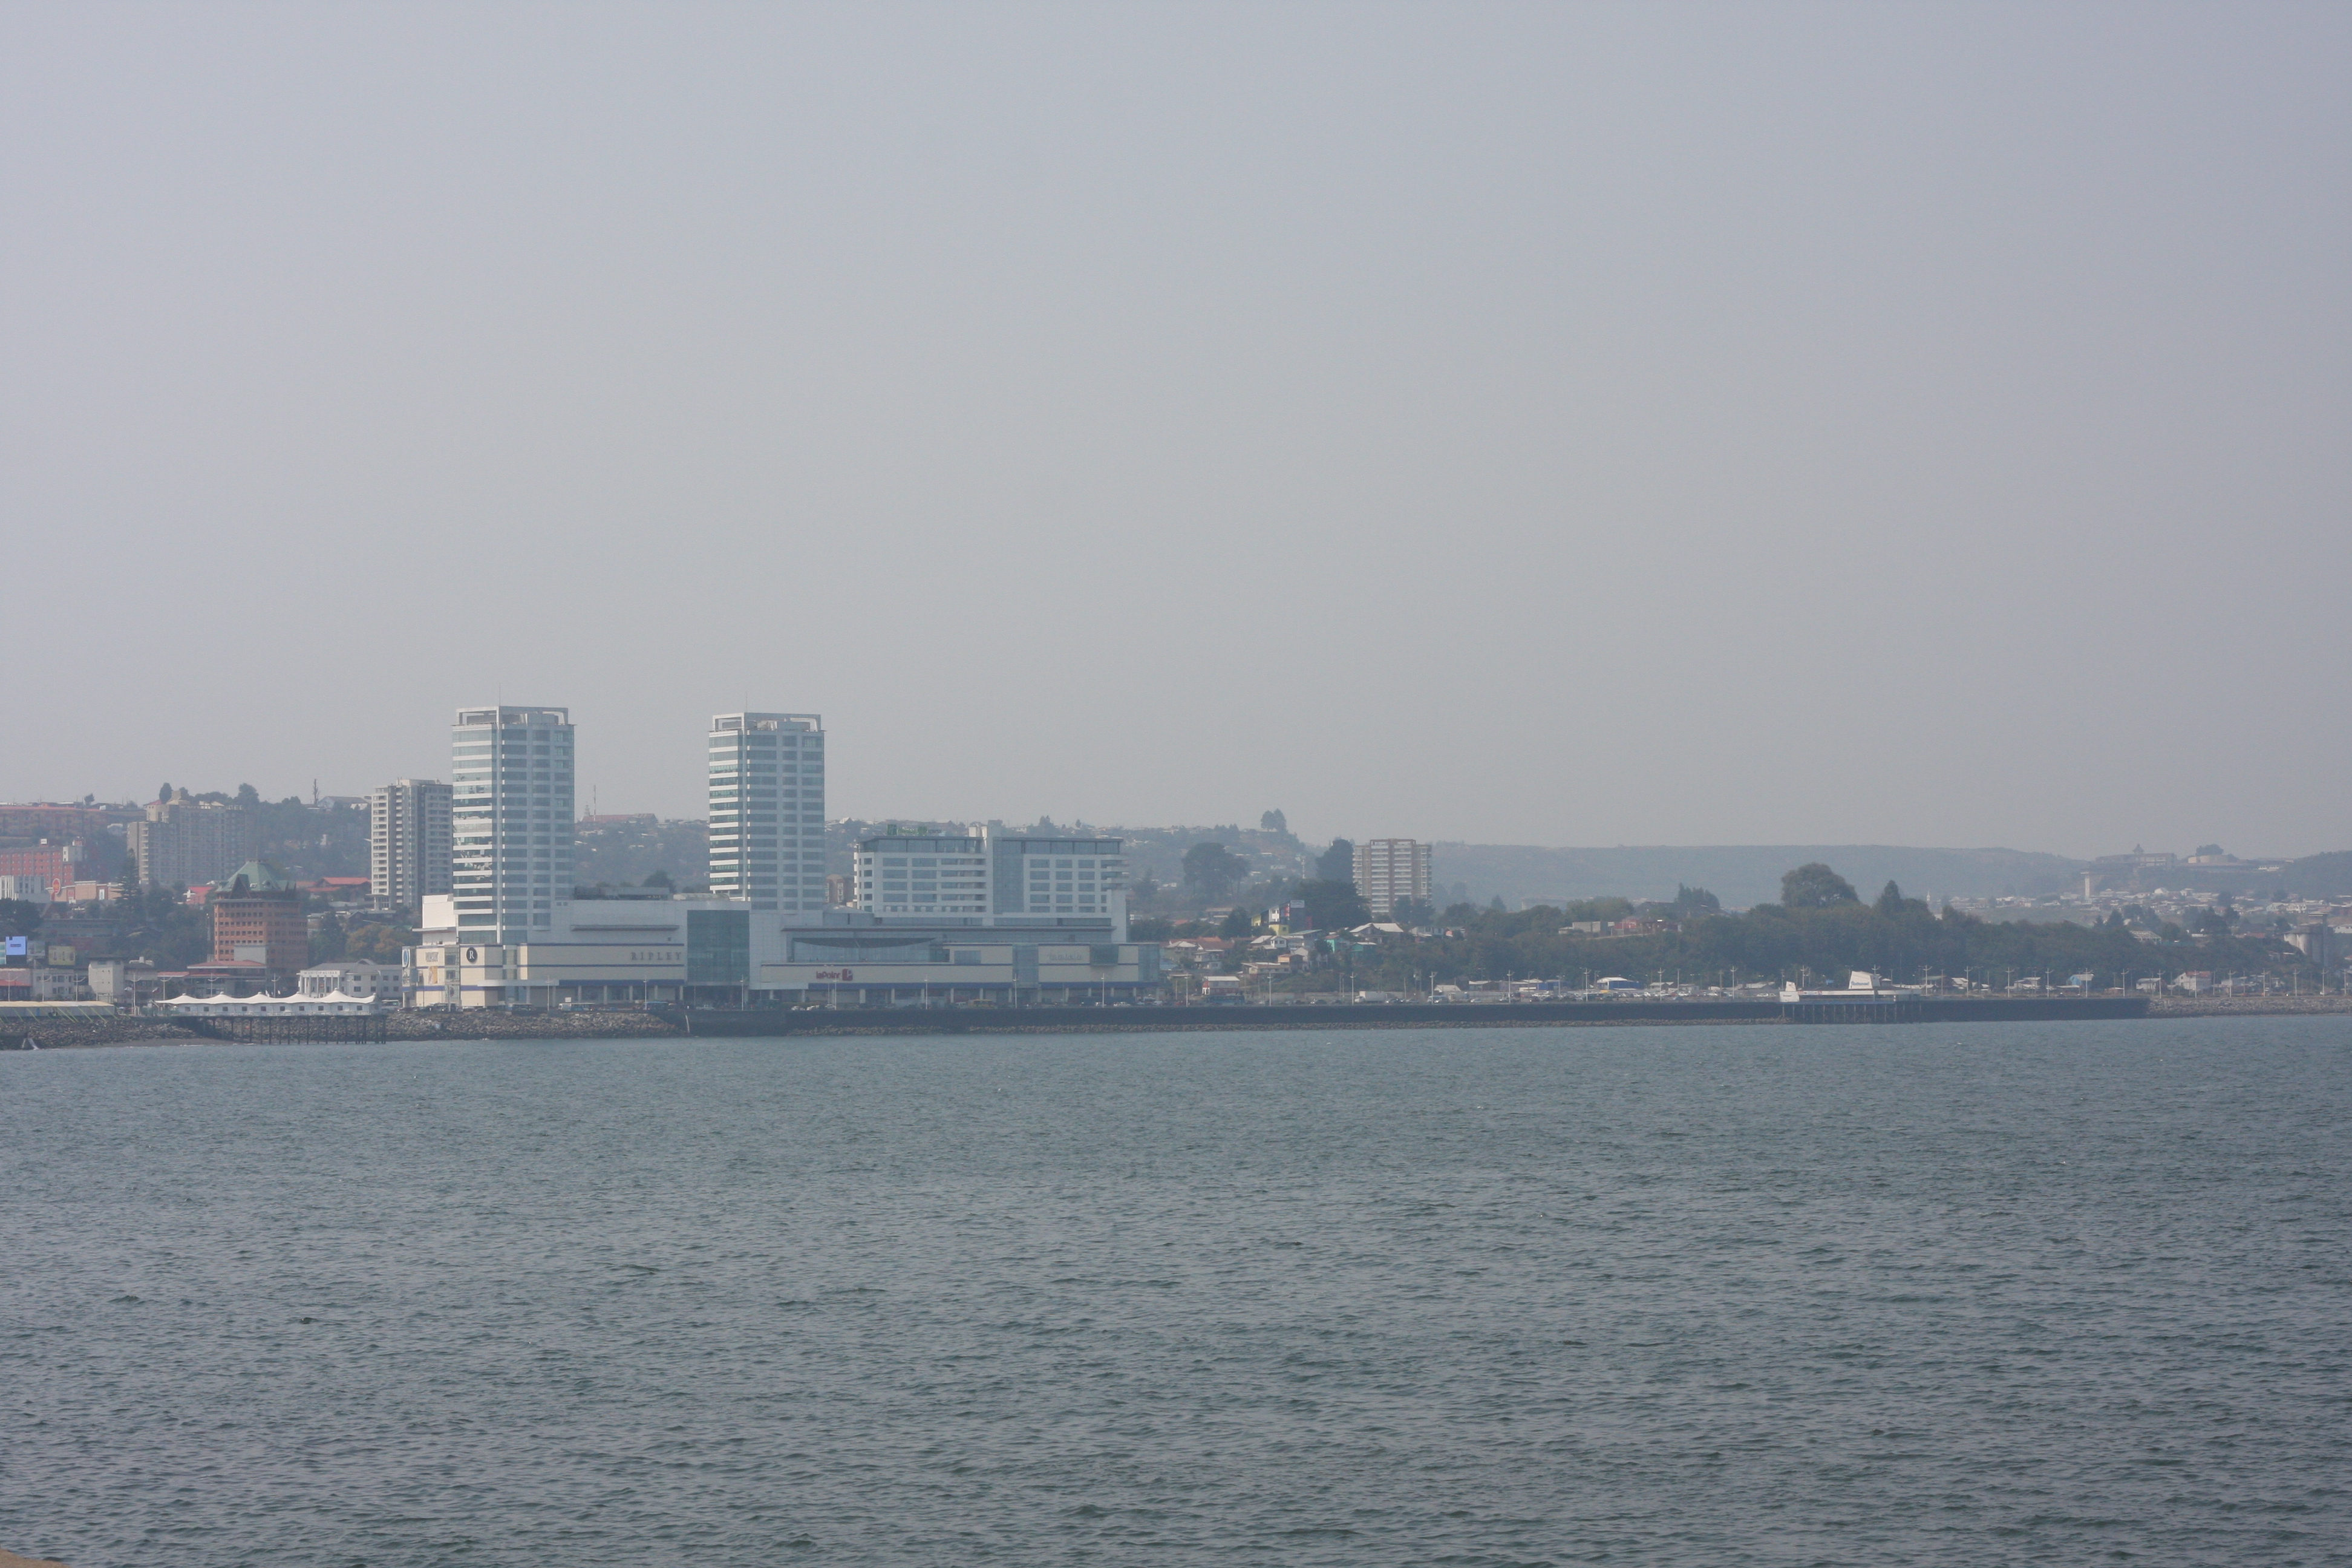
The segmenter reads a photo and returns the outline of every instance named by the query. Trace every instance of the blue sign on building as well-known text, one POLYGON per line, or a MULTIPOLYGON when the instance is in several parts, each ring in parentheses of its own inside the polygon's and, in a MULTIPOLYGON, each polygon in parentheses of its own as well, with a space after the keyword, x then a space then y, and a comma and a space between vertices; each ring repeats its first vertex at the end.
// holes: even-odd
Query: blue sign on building
POLYGON ((5 942, 5 957, 29 957, 29 938, 22 935, 6 937, 5 942))

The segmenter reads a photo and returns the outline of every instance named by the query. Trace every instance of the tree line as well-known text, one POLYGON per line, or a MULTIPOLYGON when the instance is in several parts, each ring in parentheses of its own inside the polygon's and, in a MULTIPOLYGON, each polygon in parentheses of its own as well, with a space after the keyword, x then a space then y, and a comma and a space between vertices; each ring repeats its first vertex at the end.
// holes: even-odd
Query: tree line
MULTIPOLYGON (((2222 920, 2199 934, 2168 929, 2158 942, 2143 942, 2116 919, 2097 926, 1991 921, 1947 907, 1939 913, 1891 881, 1868 903, 1828 865, 1796 867, 1783 877, 1781 900, 1728 915, 1707 889, 1684 887, 1672 900, 1591 900, 1515 911, 1459 902, 1444 910, 1429 941, 1325 944, 1316 957, 1319 970, 1345 966, 1358 987, 1408 991, 1434 984, 1550 977, 1579 985, 1610 975, 1705 984, 1794 981, 1838 985, 1854 970, 1865 970, 1901 983, 1949 975, 1997 985, 2034 975, 2058 986, 2076 973, 2093 973, 2099 987, 2189 970, 2255 975, 2300 964, 2302 956, 2274 940, 2228 934, 2222 920), (1631 917, 1646 928, 1629 933, 1577 931, 1578 922, 1611 927, 1631 917)), ((1235 910, 1230 934, 1247 934, 1247 910, 1235 910)))

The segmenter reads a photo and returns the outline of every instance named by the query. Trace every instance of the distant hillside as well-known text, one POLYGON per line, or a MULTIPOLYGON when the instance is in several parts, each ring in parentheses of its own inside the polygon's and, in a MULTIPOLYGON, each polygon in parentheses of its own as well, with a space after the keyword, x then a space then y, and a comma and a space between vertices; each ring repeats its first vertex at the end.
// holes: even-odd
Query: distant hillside
POLYGON ((2330 898, 2352 895, 2352 851, 2338 851, 2312 856, 2288 863, 2275 880, 2295 897, 2330 898))
POLYGON ((2000 848, 1958 849, 1878 846, 1637 847, 1572 848, 1478 845, 1438 841, 1433 848, 1433 875, 1441 906, 1462 897, 1481 904, 1498 896, 1509 909, 1528 899, 1559 900, 1620 895, 1637 900, 1672 898, 1678 883, 1707 888, 1733 909, 1778 900, 1781 873, 1804 863, 1825 861, 1870 899, 1889 879, 1898 882, 1907 896, 1934 899, 2037 894, 2059 890, 2077 881, 2084 863, 2048 854, 2000 848))

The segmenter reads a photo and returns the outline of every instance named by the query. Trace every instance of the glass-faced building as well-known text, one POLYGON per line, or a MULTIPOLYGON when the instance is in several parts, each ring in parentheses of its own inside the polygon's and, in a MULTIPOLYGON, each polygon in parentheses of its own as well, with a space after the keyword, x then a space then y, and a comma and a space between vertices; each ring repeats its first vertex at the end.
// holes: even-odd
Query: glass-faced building
POLYGON ((555 903, 571 899, 575 868, 573 836, 573 729, 565 708, 499 707, 459 710, 453 732, 450 890, 459 940, 524 943, 552 926, 555 903))
POLYGON ((824 847, 824 739, 819 715, 743 712, 713 716, 708 740, 709 796, 709 883, 713 897, 748 900, 755 910, 820 914, 826 908, 824 847))

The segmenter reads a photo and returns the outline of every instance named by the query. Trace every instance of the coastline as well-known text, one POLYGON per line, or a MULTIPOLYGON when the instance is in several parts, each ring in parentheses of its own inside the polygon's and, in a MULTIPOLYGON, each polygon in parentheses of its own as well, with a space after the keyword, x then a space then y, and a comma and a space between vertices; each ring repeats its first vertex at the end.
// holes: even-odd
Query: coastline
MULTIPOLYGON (((1591 1027, 1759 1025, 1783 1023, 1776 1004, 1643 1002, 1620 1004, 1234 1005, 1143 1008, 913 1009, 772 1013, 398 1013, 385 1019, 386 1039, 470 1041, 868 1036, 928 1033, 1094 1033, 1348 1029, 1591 1027)), ((2129 1012, 2057 999, 1964 1004, 1924 1022, 2136 1017, 2156 1020, 2271 1016, 2352 1016, 2352 996, 2158 997, 2129 1012)), ((217 1042, 195 1029, 158 1019, 130 1017, 113 1020, 46 1020, 26 1032, 41 1049, 194 1046, 217 1042)), ((0 1048, 22 1048, 7 1038, 0 1048)))

